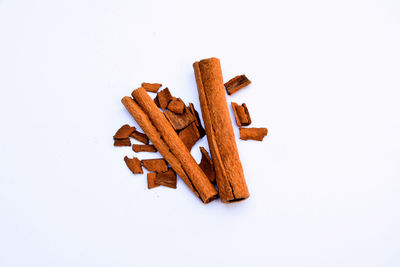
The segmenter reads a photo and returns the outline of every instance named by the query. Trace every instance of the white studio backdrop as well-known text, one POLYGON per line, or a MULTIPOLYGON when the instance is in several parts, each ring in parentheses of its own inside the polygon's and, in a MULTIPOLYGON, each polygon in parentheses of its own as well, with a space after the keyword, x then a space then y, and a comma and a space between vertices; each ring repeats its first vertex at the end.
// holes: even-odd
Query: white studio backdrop
MULTIPOLYGON (((395 0, 297 1, 45 1, 0 0, 0 266, 208 266, 395 267, 400 266, 400 104, 400 2, 395 0), (244 72, 253 83, 227 100, 247 104, 255 127, 267 127, 270 132, 263 142, 237 140, 238 146, 251 196, 248 200, 230 205, 223 204, 218 200, 204 206, 179 179, 177 189, 159 188, 147 190, 146 175, 131 175, 122 158, 135 155, 130 148, 117 148, 112 146, 112 135, 123 124, 137 125, 123 107, 119 100, 143 82, 160 82, 187 103, 192 101, 200 111, 192 65, 194 61, 213 56, 220 58, 225 81, 244 72)), ((192 150, 195 160, 200 160, 199 146, 208 146, 204 137, 192 150)), ((139 158, 151 158, 152 154, 140 154, 139 158)))

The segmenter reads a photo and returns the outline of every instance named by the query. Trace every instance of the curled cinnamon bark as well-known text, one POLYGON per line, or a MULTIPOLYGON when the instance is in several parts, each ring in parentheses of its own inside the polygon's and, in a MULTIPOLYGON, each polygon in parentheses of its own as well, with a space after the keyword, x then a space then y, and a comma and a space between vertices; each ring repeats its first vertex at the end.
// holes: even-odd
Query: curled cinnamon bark
POLYGON ((202 114, 212 159, 214 164, 216 175, 216 180, 222 202, 232 202, 242 200, 248 198, 249 194, 246 183, 235 140, 232 123, 230 117, 226 99, 219 58, 212 58, 202 60, 193 64, 201 107, 202 114))
POLYGON ((264 137, 268 134, 268 132, 267 128, 240 128, 240 139, 245 140, 251 140, 262 141, 264 137))

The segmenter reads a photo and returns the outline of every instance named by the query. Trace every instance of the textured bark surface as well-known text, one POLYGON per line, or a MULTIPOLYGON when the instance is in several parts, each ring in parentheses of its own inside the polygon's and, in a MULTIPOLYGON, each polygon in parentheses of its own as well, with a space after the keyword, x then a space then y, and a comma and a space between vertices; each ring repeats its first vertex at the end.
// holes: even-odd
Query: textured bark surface
POLYGON ((151 189, 159 186, 159 184, 155 182, 156 176, 157 174, 153 172, 154 173, 148 173, 147 175, 147 179, 148 189, 151 189))
POLYGON ((197 141, 201 138, 198 130, 195 123, 193 121, 190 125, 181 131, 178 134, 181 139, 188 149, 190 151, 191 149, 197 141))
POLYGON ((219 58, 210 58, 193 63, 203 119, 211 154, 215 169, 217 185, 221 199, 224 203, 237 201, 245 199, 249 197, 249 193, 247 187, 235 140, 232 123, 230 117, 226 99, 219 58))
POLYGON ((117 139, 129 139, 129 136, 135 131, 135 127, 132 127, 127 124, 125 124, 116 132, 114 136, 113 135, 114 140, 117 139))
POLYGON ((225 82, 225 87, 228 94, 229 95, 230 95, 245 87, 251 83, 251 81, 244 75, 240 75, 233 78, 226 83, 225 82))
POLYGON ((141 163, 139 159, 135 157, 136 158, 131 159, 126 156, 125 155, 124 160, 127 166, 131 171, 132 173, 137 174, 142 174, 143 172, 141 165, 141 163))
POLYGON ((123 97, 122 102, 126 108, 150 139, 159 152, 186 184, 205 204, 217 198, 218 193, 190 154, 186 147, 175 132, 164 116, 142 87, 134 91, 134 96, 141 106, 138 105, 134 100, 129 97, 123 97))
POLYGON ((114 139, 114 146, 131 146, 131 142, 129 138, 125 138, 127 139, 114 139))
POLYGON ((215 178, 215 172, 214 165, 208 153, 204 147, 200 147, 200 149, 202 156, 201 161, 199 165, 211 182, 214 183, 215 183, 216 176, 215 178))
POLYGON ((185 105, 183 101, 179 98, 178 98, 170 101, 167 108, 173 112, 177 114, 182 114, 184 111, 185 105))
POLYGON ((268 134, 268 132, 267 128, 240 128, 240 139, 245 140, 251 140, 262 141, 264 137, 268 134))
POLYGON ((177 179, 176 175, 172 169, 170 169, 166 172, 156 173, 155 183, 161 185, 172 188, 176 189, 177 185, 177 179))
POLYGON ((232 102, 231 101, 233 111, 237 126, 241 127, 242 126, 247 126, 251 124, 251 118, 246 104, 244 103, 241 105, 236 104, 238 103, 232 102))
POLYGON ((132 150, 136 152, 157 152, 156 148, 152 145, 145 145, 133 144, 132 146, 132 150))
POLYGON ((142 86, 146 91, 156 93, 159 89, 160 87, 161 89, 162 84, 158 83, 147 83, 143 82, 142 85, 142 86))
POLYGON ((147 159, 141 161, 144 168, 145 167, 148 171, 157 172, 164 172, 168 171, 168 167, 164 159, 147 159))
POLYGON ((146 135, 146 134, 139 132, 135 130, 130 136, 131 137, 145 144, 149 144, 149 139, 146 135))

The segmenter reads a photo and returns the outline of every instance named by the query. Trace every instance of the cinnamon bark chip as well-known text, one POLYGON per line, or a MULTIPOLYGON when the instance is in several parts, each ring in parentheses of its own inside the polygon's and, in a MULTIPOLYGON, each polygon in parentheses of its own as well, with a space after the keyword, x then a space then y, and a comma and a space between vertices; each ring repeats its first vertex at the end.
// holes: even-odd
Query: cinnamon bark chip
POLYGON ((161 89, 162 84, 158 83, 147 83, 143 82, 142 85, 142 86, 146 91, 156 93, 159 89, 160 87, 161 89))
POLYGON ((201 123, 201 121, 198 113, 195 109, 193 103, 189 103, 189 107, 188 107, 192 114, 194 118, 194 121, 200 134, 200 138, 202 138, 204 137, 206 133, 201 123))
POLYGON ((165 110, 167 107, 169 103, 172 99, 172 96, 168 88, 166 88, 157 93, 157 98, 159 105, 159 107, 163 110, 165 110))
POLYGON ((198 130, 195 123, 193 121, 189 126, 180 131, 178 135, 181 139, 188 149, 190 151, 194 144, 201 138, 198 130))
POLYGON ((161 172, 156 174, 155 183, 168 187, 176 189, 177 187, 177 178, 175 172, 171 169, 170 169, 166 172, 161 172))
POLYGON ((243 105, 238 105, 237 103, 233 102, 231 102, 233 111, 237 126, 241 127, 242 126, 247 126, 251 124, 251 120, 249 112, 247 107, 245 103, 241 104, 243 105))
POLYGON ((131 146, 131 142, 129 138, 125 139, 115 139, 114 142, 114 146, 131 146))
POLYGON ((130 134, 134 131, 135 131, 135 127, 132 127, 127 124, 125 124, 116 132, 114 136, 113 135, 114 140, 117 139, 129 139, 130 134))
POLYGON ((164 172, 168 171, 168 167, 167 164, 164 159, 145 159, 147 160, 142 160, 143 167, 145 167, 148 171, 159 172, 164 172))
POLYGON ((184 111, 185 105, 183 101, 179 98, 171 100, 169 104, 168 105, 168 109, 177 114, 182 114, 184 111))
POLYGON ((212 183, 215 183, 215 174, 214 165, 208 153, 204 147, 200 147, 200 149, 202 156, 201 161, 199 165, 209 179, 212 183))
POLYGON ((147 175, 147 179, 148 189, 151 189, 159 186, 159 184, 155 181, 157 173, 153 173, 155 172, 151 173, 148 173, 147 175))
POLYGON ((150 139, 153 144, 159 152, 186 184, 204 203, 208 203, 217 198, 218 194, 214 187, 196 162, 188 150, 160 110, 154 103, 143 88, 139 88, 133 92, 136 102, 131 98, 126 96, 122 99, 122 103, 150 139))
POLYGON ((264 137, 268 134, 268 132, 267 128, 240 128, 240 139, 245 140, 251 140, 262 141, 264 137))
POLYGON ((132 146, 132 150, 136 152, 157 152, 156 148, 152 145, 145 145, 133 144, 132 146))
POLYGON ((149 144, 149 139, 145 134, 135 130, 130 136, 131 137, 145 144, 149 144))
POLYGON ((243 74, 244 75, 240 75, 233 78, 226 83, 225 82, 225 87, 228 94, 229 95, 230 95, 245 87, 251 83, 251 81, 243 74))
POLYGON ((165 116, 168 120, 172 126, 175 130, 176 131, 178 131, 185 128, 191 123, 194 121, 194 117, 193 116, 187 107, 185 107, 184 110, 185 111, 181 114, 177 114, 169 110, 166 110, 164 113, 165 116))
POLYGON ((216 175, 216 180, 222 202, 228 203, 245 199, 249 197, 249 193, 244 176, 243 170, 236 144, 233 128, 228 109, 224 88, 221 68, 219 59, 215 58, 211 58, 202 60, 193 64, 198 91, 202 114, 212 159, 214 164, 216 175))
POLYGON ((135 157, 132 159, 131 159, 126 156, 125 155, 124 160, 127 166, 131 171, 132 173, 137 174, 142 174, 143 172, 141 165, 141 163, 139 159, 135 157))
POLYGON ((159 109, 160 107, 160 105, 157 94, 156 96, 153 100, 153 101, 156 105, 159 109))

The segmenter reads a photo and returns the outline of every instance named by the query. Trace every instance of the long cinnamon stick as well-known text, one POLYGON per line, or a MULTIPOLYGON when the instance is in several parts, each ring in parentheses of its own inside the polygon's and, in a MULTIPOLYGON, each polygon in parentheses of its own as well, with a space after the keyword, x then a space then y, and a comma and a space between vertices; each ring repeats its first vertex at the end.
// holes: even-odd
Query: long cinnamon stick
POLYGON ((132 93, 137 101, 139 102, 140 106, 131 98, 126 96, 122 100, 123 104, 149 138, 153 144, 164 158, 185 183, 204 203, 208 203, 216 198, 218 194, 216 190, 208 180, 204 173, 197 164, 185 146, 156 105, 143 88, 139 88, 132 93))
POLYGON ((249 194, 245 179, 236 144, 232 125, 226 100, 221 68, 219 59, 215 58, 211 58, 202 60, 193 64, 201 107, 202 114, 210 150, 216 173, 216 180, 222 202, 232 202, 242 200, 248 198, 249 194))

